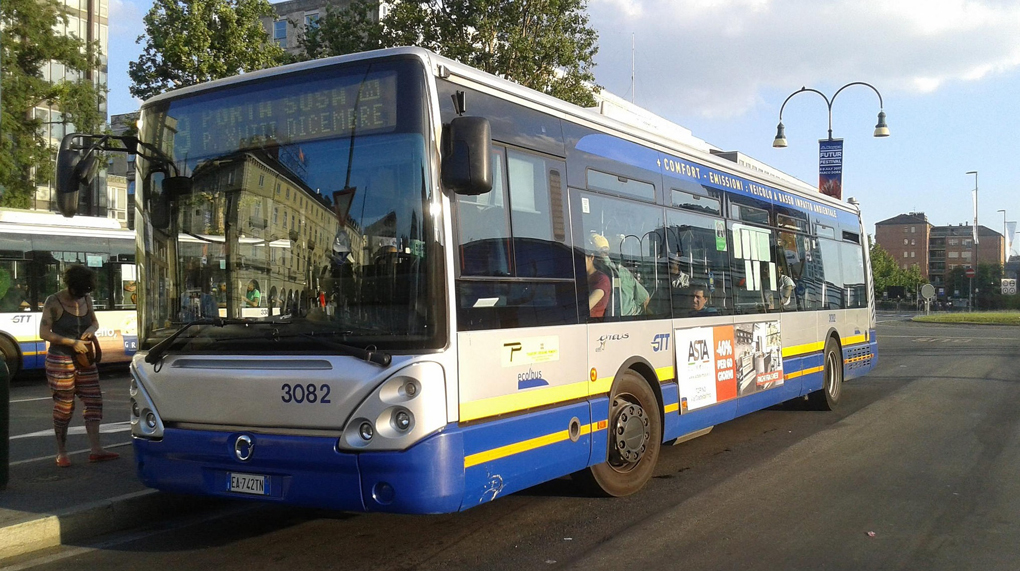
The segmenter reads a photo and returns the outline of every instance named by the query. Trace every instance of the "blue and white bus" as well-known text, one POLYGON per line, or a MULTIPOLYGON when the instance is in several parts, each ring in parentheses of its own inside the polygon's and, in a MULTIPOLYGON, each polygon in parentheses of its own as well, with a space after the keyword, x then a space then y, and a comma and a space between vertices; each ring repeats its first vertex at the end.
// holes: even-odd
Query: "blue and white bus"
POLYGON ((71 264, 85 265, 96 273, 97 285, 92 297, 100 327, 95 334, 103 349, 103 363, 128 362, 137 348, 136 321, 135 232, 122 228, 115 219, 83 216, 69 219, 53 213, 6 208, 0 208, 0 358, 4 359, 12 376, 21 370, 44 369, 48 343, 38 336, 44 301, 65 286, 61 281, 64 270, 71 264))
MULTIPOLYGON (((138 155, 139 352, 132 362, 132 425, 138 473, 146 485, 163 490, 349 510, 430 513, 459 511, 570 473, 598 493, 620 497, 637 491, 651 478, 661 448, 731 419, 791 399, 805 398, 824 409, 839 403, 843 381, 866 373, 876 364, 875 306, 859 208, 820 195, 807 184, 778 178, 480 72, 422 49, 400 48, 295 64, 173 91, 144 103, 137 140, 123 139, 138 155)), ((114 147, 111 138, 68 137, 62 147, 63 189, 71 197, 93 147, 114 147)))

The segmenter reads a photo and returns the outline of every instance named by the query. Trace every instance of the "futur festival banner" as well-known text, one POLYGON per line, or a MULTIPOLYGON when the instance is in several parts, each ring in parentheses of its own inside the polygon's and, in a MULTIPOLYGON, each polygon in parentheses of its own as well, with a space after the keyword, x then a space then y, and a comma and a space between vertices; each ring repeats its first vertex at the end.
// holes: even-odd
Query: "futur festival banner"
POLYGON ((822 194, 841 200, 842 189, 841 185, 842 165, 843 143, 842 139, 824 139, 819 141, 819 189, 822 194))

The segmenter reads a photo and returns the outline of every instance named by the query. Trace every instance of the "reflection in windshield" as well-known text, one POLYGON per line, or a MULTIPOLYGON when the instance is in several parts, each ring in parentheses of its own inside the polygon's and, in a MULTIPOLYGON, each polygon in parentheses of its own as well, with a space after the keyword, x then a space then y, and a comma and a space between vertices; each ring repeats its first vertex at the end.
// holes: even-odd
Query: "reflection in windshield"
MULTIPOLYGON (((432 347, 436 345, 435 277, 437 270, 426 261, 442 259, 428 238, 430 222, 424 215, 428 199, 426 147, 420 122, 411 122, 416 131, 361 134, 355 120, 351 128, 335 136, 283 141, 254 138, 227 152, 198 157, 182 156, 178 147, 172 156, 191 183, 190 191, 180 196, 164 196, 158 165, 139 164, 145 196, 145 284, 144 321, 148 347, 191 321, 214 318, 288 322, 288 333, 312 330, 351 344, 375 345, 381 349, 432 347)), ((224 328, 202 327, 181 336, 179 351, 266 351, 267 344, 282 351, 323 349, 293 335, 236 325, 224 328)), ((174 122, 174 108, 146 115, 143 136, 170 141, 169 126, 198 121, 209 110, 190 104, 174 122)), ((262 93, 250 90, 208 104, 235 108, 279 91, 275 86, 262 93)), ((187 148, 195 148, 195 134, 190 134, 187 148)), ((350 74, 360 81, 368 74, 350 74)), ((214 150, 224 150, 220 139, 214 150)))

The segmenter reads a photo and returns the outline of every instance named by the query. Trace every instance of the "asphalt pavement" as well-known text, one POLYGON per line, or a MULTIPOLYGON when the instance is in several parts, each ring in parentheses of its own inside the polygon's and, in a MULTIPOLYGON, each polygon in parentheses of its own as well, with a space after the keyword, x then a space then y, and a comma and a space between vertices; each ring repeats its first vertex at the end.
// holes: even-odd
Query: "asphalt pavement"
MULTIPOLYGON (((126 371, 105 372, 101 381, 108 409, 104 422, 103 444, 107 449, 118 452, 122 457, 114 461, 95 463, 88 462, 89 451, 80 427, 76 432, 74 427, 81 424, 80 403, 71 426, 73 435, 68 442, 72 466, 59 469, 55 464, 55 448, 46 435, 53 429, 44 427, 49 408, 44 380, 32 376, 16 379, 12 389, 11 452, 8 487, 0 493, 0 566, 37 551, 64 545, 84 545, 90 540, 105 534, 156 524, 169 518, 223 506, 225 501, 168 494, 145 488, 136 477, 133 453, 123 407, 127 407, 126 371), (17 397, 18 405, 30 402, 35 416, 31 420, 13 406, 17 397), (39 441, 31 452, 22 445, 29 435, 39 441)), ((906 321, 911 316, 907 314, 880 313, 880 321, 906 321)))
POLYGON ((137 527, 196 510, 222 504, 207 499, 176 496, 145 488, 136 477, 133 453, 124 412, 126 404, 126 370, 114 370, 102 375, 101 383, 105 399, 102 441, 107 450, 119 453, 121 457, 113 461, 90 463, 88 447, 82 424, 80 401, 71 424, 68 446, 72 466, 64 468, 57 467, 49 413, 51 409, 44 378, 30 372, 21 375, 13 381, 11 393, 10 457, 8 485, 0 494, 0 566, 20 556, 61 545, 76 545, 105 534, 137 527))

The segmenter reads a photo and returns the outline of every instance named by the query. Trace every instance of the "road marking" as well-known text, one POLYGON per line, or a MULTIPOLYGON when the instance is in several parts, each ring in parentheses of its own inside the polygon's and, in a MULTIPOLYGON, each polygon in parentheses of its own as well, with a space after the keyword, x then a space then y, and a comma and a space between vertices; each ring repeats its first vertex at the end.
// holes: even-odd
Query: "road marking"
POLYGON ((18 403, 38 401, 47 401, 52 400, 52 397, 41 397, 39 398, 13 399, 9 403, 18 403))
MULTIPOLYGON (((944 336, 931 337, 931 338, 948 339, 964 339, 997 340, 1017 341, 1017 337, 982 337, 970 336, 966 337, 944 336)), ((920 337, 916 335, 886 335, 878 334, 876 338, 893 338, 916 339, 920 337)))
POLYGON ((916 342, 927 343, 969 343, 974 339, 970 338, 950 338, 928 337, 919 337, 912 340, 916 342))
MULTIPOLYGON (((20 465, 45 460, 53 462, 56 455, 48 455, 46 456, 33 458, 11 462, 9 465, 12 466, 20 465)), ((124 442, 126 443, 107 444, 102 447, 105 449, 111 449, 131 445, 131 442, 124 442)), ((91 449, 82 449, 68 452, 68 456, 86 453, 91 453, 91 449)))
MULTIPOLYGON (((124 421, 124 422, 101 424, 99 432, 105 434, 129 431, 131 430, 130 421, 124 421)), ((9 440, 37 437, 52 437, 54 434, 53 428, 31 433, 10 436, 9 440)), ((86 430, 84 426, 76 426, 68 429, 68 435, 79 435, 86 434, 86 430)))

